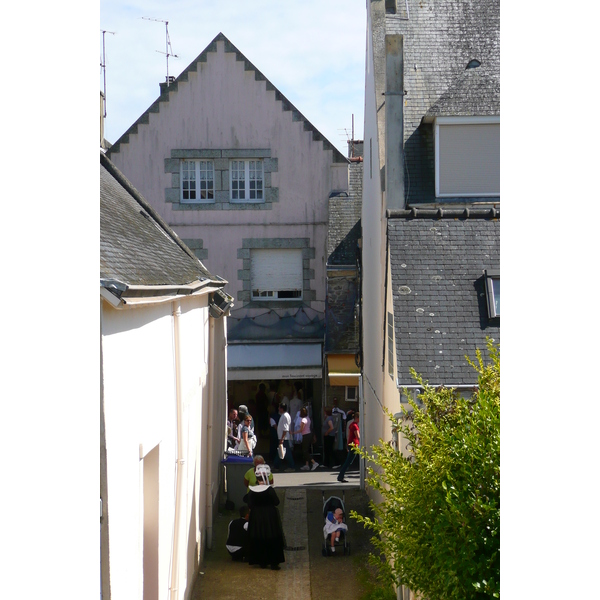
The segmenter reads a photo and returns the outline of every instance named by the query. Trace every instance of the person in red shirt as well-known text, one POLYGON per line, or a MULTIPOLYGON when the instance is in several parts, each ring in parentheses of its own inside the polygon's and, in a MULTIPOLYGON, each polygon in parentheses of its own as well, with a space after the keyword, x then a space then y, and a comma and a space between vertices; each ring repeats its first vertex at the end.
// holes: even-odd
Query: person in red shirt
POLYGON ((358 411, 354 415, 354 420, 349 427, 348 444, 348 454, 346 459, 340 470, 337 480, 340 482, 348 482, 344 477, 347 470, 352 464, 357 455, 357 453, 353 450, 360 445, 359 415, 358 411))

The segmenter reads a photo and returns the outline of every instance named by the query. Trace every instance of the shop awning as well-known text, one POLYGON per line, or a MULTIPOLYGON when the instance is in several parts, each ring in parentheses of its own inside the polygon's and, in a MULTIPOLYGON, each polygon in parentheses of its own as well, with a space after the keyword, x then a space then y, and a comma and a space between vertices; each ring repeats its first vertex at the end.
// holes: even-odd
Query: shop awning
POLYGON ((354 387, 358 386, 359 380, 360 370, 355 361, 355 354, 327 354, 327 358, 329 385, 334 386, 345 386, 354 387))
POLYGON ((227 374, 228 380, 296 379, 314 379, 322 377, 322 344, 318 343, 305 344, 292 343, 288 344, 229 344, 227 358, 228 363, 227 374))

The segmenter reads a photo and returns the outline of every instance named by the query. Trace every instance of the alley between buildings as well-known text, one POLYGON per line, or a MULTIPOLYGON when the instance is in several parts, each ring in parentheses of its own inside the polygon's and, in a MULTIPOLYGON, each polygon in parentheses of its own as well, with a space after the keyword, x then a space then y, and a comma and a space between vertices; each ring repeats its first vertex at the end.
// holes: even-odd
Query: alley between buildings
MULTIPOLYGON (((279 508, 286 538, 285 563, 281 564, 281 571, 275 571, 232 561, 225 547, 228 523, 232 519, 237 517, 237 511, 228 511, 222 508, 216 517, 213 532, 213 549, 206 552, 190 600, 213 598, 227 600, 267 600, 271 599, 286 600, 336 599, 359 600, 365 592, 369 577, 366 565, 368 552, 372 549, 370 542, 370 533, 348 516, 350 555, 339 553, 331 557, 323 557, 322 552, 324 520, 322 514, 323 500, 333 496, 345 497, 345 506, 348 514, 353 509, 364 515, 368 510, 368 495, 358 487, 358 471, 348 472, 349 484, 343 486, 330 483, 327 478, 334 480, 335 472, 322 473, 321 480, 294 487, 275 487, 281 502, 279 508)), ((286 475, 286 481, 293 477, 301 477, 300 473, 286 475)))

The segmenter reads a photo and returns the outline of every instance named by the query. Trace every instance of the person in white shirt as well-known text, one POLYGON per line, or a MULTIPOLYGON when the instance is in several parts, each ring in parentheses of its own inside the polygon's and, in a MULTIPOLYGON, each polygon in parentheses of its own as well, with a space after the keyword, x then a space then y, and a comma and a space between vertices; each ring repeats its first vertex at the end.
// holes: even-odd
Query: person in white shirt
MULTIPOLYGON (((293 456, 291 434, 291 418, 287 410, 287 405, 282 402, 279 406, 280 419, 277 425, 277 433, 279 442, 279 446, 284 448, 285 452, 285 458, 291 469, 295 469, 295 466, 293 456)), ((280 458, 278 453, 275 459, 275 468, 281 468, 282 459, 280 458)))

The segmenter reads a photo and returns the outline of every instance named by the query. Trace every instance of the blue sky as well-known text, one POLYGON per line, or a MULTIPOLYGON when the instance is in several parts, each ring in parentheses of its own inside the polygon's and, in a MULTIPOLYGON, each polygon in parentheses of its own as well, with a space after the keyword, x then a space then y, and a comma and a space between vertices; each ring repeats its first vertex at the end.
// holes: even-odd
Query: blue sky
MULTIPOLYGON (((106 63, 107 114, 104 137, 112 143, 146 110, 159 94, 159 82, 164 81, 167 68, 165 23, 159 21, 167 21, 172 50, 179 58, 169 57, 169 75, 178 76, 220 31, 282 92, 327 139, 345 154, 354 116, 355 139, 363 139, 364 75, 366 36, 366 0, 253 0, 233 0, 217 2, 213 0, 130 0, 100 0, 99 49, 102 58, 102 29, 113 33, 105 33, 106 63)), ((99 67, 100 90, 103 86, 102 72, 99 67)))

